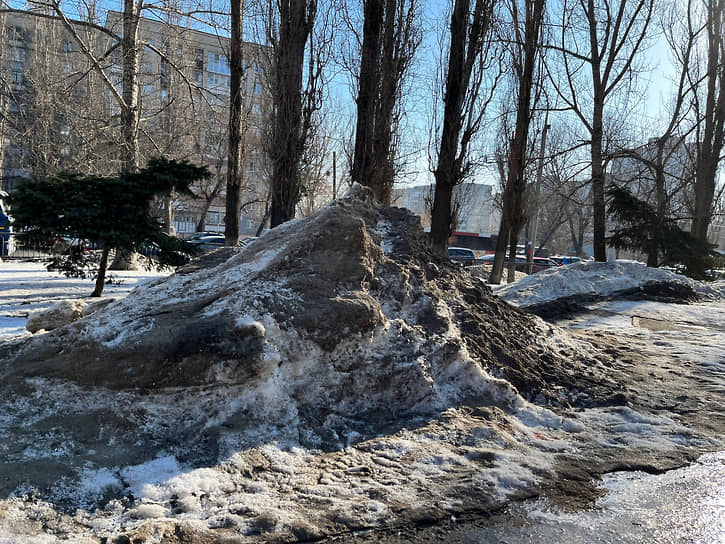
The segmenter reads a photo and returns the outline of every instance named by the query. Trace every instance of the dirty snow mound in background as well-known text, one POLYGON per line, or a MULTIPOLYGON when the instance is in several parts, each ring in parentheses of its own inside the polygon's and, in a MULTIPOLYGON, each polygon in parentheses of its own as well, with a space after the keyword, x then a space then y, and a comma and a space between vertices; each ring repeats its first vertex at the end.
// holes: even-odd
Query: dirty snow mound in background
POLYGON ((515 283, 502 286, 495 289, 496 294, 506 301, 519 307, 526 307, 568 297, 582 296, 605 297, 614 295, 652 283, 677 283, 688 286, 701 296, 708 297, 721 297, 725 292, 725 283, 705 284, 667 270, 648 267, 639 262, 621 260, 606 262, 585 262, 554 268, 531 275, 515 283))

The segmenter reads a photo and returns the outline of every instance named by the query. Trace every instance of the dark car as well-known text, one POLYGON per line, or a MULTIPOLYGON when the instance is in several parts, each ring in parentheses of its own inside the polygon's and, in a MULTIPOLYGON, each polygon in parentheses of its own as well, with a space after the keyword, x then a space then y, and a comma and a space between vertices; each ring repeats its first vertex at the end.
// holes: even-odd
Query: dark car
POLYGON ((226 241, 224 235, 208 233, 200 233, 188 239, 188 241, 196 246, 200 252, 208 252, 225 246, 226 241))
MULTIPOLYGON (((532 274, 549 268, 561 266, 552 259, 541 257, 534 257, 533 261, 532 274)), ((526 256, 522 255, 517 255, 515 269, 520 272, 528 273, 528 264, 526 256)), ((482 264, 492 265, 494 260, 494 254, 488 254, 476 260, 477 263, 482 264)), ((506 267, 508 263, 508 256, 505 262, 506 267)))
MULTIPOLYGON (((533 257, 532 273, 540 272, 540 271, 562 266, 550 258, 538 257, 533 257)), ((525 256, 517 256, 516 261, 516 269, 520 271, 528 273, 528 263, 525 256)))
POLYGON ((448 247, 448 255, 451 261, 455 263, 460 264, 464 266, 468 266, 472 265, 475 261, 475 254, 471 249, 458 247, 448 247))

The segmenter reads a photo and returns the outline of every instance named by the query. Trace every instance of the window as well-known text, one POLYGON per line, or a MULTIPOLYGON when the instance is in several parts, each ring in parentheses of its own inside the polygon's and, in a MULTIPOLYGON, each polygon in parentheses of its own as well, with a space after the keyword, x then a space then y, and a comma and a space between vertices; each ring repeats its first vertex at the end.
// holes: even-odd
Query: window
POLYGON ((193 75, 194 82, 198 85, 203 85, 203 72, 200 70, 194 70, 193 75))
POLYGON ((7 28, 8 40, 11 42, 25 42, 25 29, 21 27, 17 26, 12 26, 7 28))
POLYGON ((261 83, 255 83, 254 88, 254 94, 256 95, 260 95, 262 92, 262 87, 261 83))
POLYGON ((228 59, 224 55, 216 53, 208 53, 208 64, 207 71, 214 72, 222 74, 230 74, 230 68, 228 59))
POLYGON ((204 50, 199 48, 196 48, 194 53, 195 63, 194 67, 198 70, 203 70, 204 68, 204 50))
POLYGON ((18 49, 12 48, 10 54, 11 60, 15 61, 19 63, 25 63, 26 61, 26 51, 23 49, 18 49))
POLYGON ((167 89, 162 89, 161 92, 161 98, 163 102, 168 102, 169 100, 169 93, 167 89))
POLYGON ((248 164, 248 173, 252 174, 256 172, 256 166, 254 162, 252 161, 251 160, 248 164))
POLYGON ((259 75, 263 74, 263 71, 261 65, 257 63, 254 63, 253 67, 254 71, 255 74, 259 74, 259 75))
POLYGON ((170 70, 167 63, 162 60, 159 66, 160 74, 160 86, 163 88, 168 88, 169 84, 169 74, 170 70))
POLYGON ((73 52, 74 48, 74 45, 72 41, 68 40, 64 40, 62 46, 62 50, 63 52, 68 53, 73 52))
POLYGON ((259 104, 255 103, 254 105, 253 103, 251 110, 253 114, 257 115, 261 115, 262 113, 261 107, 259 104))
POLYGON ((209 212, 207 215, 207 223, 213 225, 219 225, 223 224, 224 220, 224 215, 220 213, 216 212, 209 212))
POLYGON ((12 82, 16 84, 23 84, 23 66, 21 62, 17 61, 12 61, 12 82))
POLYGON ((148 85, 144 85, 142 89, 142 93, 145 95, 149 95, 153 93, 154 89, 154 85, 152 84, 146 84, 148 85))
POLYGON ((226 76, 210 73, 207 76, 207 88, 215 92, 229 94, 230 90, 230 78, 226 76))
POLYGON ((63 72, 67 74, 73 73, 73 63, 71 62, 65 62, 63 65, 63 72))

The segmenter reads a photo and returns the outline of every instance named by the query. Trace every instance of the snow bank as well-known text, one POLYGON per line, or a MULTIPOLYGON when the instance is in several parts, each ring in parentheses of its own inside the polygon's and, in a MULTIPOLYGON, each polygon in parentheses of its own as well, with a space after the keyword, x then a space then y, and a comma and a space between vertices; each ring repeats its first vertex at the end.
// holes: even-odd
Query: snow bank
POLYGON ((699 282, 667 270, 648 267, 639 262, 621 260, 606 262, 584 262, 551 269, 528 276, 514 283, 495 288, 495 292, 504 300, 519 307, 526 307, 568 297, 580 296, 603 297, 611 296, 628 290, 640 288, 649 283, 676 283, 688 286, 701 295, 707 297, 720 297, 725 291, 723 282, 708 284, 699 282))

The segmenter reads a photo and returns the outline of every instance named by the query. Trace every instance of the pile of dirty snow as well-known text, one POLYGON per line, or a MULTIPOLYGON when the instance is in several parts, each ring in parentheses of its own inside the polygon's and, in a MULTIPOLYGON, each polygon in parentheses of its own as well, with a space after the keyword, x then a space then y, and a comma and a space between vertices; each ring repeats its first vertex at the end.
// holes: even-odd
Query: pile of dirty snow
MULTIPOLYGON (((579 401, 602 406, 619 384, 607 375, 607 356, 500 300, 480 281, 430 252, 417 217, 405 210, 375 206, 368 191, 357 187, 346 198, 332 204, 313 217, 280 226, 239 252, 205 267, 197 262, 171 276, 141 285, 127 296, 74 323, 34 337, 0 344, 0 454, 0 532, 15 542, 32 541, 33 534, 63 535, 80 542, 216 541, 228 538, 289 541, 400 522, 430 522, 464 510, 493 508, 555 476, 556 454, 574 455, 573 435, 589 436, 577 415, 560 410, 579 401)), ((647 421, 647 431, 668 447, 683 433, 675 421, 647 421)))
POLYGON ((644 289, 668 286, 670 290, 685 296, 718 298, 725 294, 725 284, 721 282, 710 284, 696 281, 668 270, 648 267, 641 263, 624 260, 617 260, 608 262, 583 262, 546 270, 519 280, 515 283, 498 287, 494 290, 502 299, 519 307, 526 308, 556 300, 576 297, 587 298, 602 298, 644 289))

